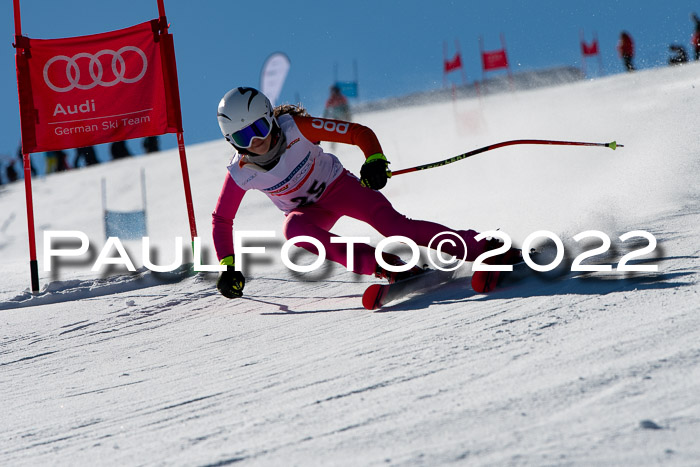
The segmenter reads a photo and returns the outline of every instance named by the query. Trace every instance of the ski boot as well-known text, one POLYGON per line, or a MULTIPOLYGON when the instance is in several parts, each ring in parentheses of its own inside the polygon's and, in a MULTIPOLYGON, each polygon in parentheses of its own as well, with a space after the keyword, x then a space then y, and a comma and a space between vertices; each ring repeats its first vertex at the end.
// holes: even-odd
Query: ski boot
MULTIPOLYGON (((473 290, 478 293, 487 293, 493 291, 501 282, 508 273, 499 271, 475 271, 472 276, 471 281, 471 285, 473 290)), ((522 253, 520 249, 510 247, 508 251, 499 255, 486 258, 482 263, 492 265, 514 265, 523 261, 522 253)), ((489 238, 486 243, 484 252, 491 251, 499 248, 503 245, 503 241, 497 238, 489 238)))
MULTIPOLYGON (((381 279, 387 279, 389 283, 394 283, 424 273, 424 269, 417 266, 417 265, 408 270, 399 272, 389 271, 383 268, 377 263, 374 276, 381 279)), ((385 262, 392 266, 401 266, 407 264, 399 257, 389 253, 383 253, 382 255, 385 262)))
MULTIPOLYGON (((497 265, 513 265, 523 261, 522 252, 519 248, 512 247, 507 251, 499 255, 490 257, 482 261, 486 264, 497 265)), ((503 244, 503 240, 493 237, 486 240, 486 246, 483 252, 494 250, 500 248, 503 244)))

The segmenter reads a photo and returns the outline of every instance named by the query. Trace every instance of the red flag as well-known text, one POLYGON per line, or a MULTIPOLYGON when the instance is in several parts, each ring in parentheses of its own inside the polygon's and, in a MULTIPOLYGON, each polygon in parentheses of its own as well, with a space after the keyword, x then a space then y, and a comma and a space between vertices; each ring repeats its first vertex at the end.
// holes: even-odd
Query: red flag
POLYGON ((170 54, 168 35, 160 36, 158 19, 124 29, 95 35, 50 40, 22 39, 17 46, 25 49, 26 53, 17 55, 17 70, 22 130, 23 152, 28 153, 80 147, 128 139, 181 131, 177 110, 174 110, 172 92, 167 92, 172 86, 164 76, 162 56, 170 54))
POLYGON ((491 70, 503 68, 508 68, 508 63, 505 48, 500 50, 487 52, 482 52, 482 64, 484 70, 491 70))
POLYGON ((581 43, 583 56, 590 56, 597 55, 599 52, 598 45, 598 41, 597 40, 593 40, 593 41, 590 45, 583 41, 581 43))
POLYGON ((452 60, 447 60, 447 58, 444 62, 444 73, 448 73, 457 69, 458 69, 462 68, 461 57, 461 56, 458 52, 452 60))

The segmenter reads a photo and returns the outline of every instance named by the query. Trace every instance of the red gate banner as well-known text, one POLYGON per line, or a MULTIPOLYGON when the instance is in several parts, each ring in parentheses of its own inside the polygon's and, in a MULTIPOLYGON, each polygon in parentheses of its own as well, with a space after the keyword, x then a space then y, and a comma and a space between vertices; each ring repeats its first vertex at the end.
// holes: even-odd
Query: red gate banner
POLYGON ((458 52, 452 60, 446 59, 445 58, 444 65, 444 73, 448 73, 455 70, 462 68, 461 56, 458 52))
POLYGON ((503 68, 508 68, 508 63, 505 49, 487 52, 482 52, 482 60, 483 70, 491 70, 503 68))
POLYGON ((583 56, 590 56, 597 55, 599 52, 598 43, 597 39, 594 39, 592 43, 588 44, 584 41, 581 42, 583 56))
POLYGON ((49 40, 40 40, 23 37, 17 46, 24 49, 26 53, 17 55, 17 72, 22 133, 23 153, 29 153, 72 148, 182 131, 179 115, 179 102, 172 102, 175 95, 161 59, 174 55, 168 34, 160 35, 159 20, 153 20, 124 29, 95 35, 49 40))

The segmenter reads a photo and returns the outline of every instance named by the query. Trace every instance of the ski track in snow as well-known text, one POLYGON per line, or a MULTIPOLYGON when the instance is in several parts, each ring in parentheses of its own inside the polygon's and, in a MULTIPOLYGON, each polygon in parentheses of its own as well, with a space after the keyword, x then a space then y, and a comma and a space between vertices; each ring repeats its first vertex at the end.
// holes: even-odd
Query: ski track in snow
MULTIPOLYGON (((165 276, 144 271, 98 277, 78 264, 42 274, 42 294, 29 295, 22 189, 17 185, 0 192, 1 288, 0 388, 4 423, 0 427, 0 464, 5 465, 631 465, 698 465, 700 459, 700 324, 698 300, 700 197, 697 191, 700 157, 697 147, 698 65, 679 69, 660 69, 529 92, 362 115, 358 118, 376 130, 396 169, 485 144, 525 136, 561 139, 616 138, 627 146, 613 153, 527 148, 494 152, 441 169, 395 178, 386 189, 390 199, 407 214, 483 230, 500 227, 518 243, 533 230, 550 229, 562 237, 567 255, 563 266, 552 273, 527 276, 488 296, 473 293, 466 279, 372 313, 362 309, 359 297, 373 278, 359 278, 335 266, 306 277, 290 273, 277 258, 251 262, 244 299, 229 301, 217 294, 213 274, 189 274, 187 266, 165 276), (614 247, 584 264, 614 264, 626 253, 644 245, 643 241, 621 245, 618 236, 641 228, 655 235, 659 247, 636 264, 659 264, 657 273, 573 273, 567 267, 583 249, 571 237, 587 229, 598 229, 610 236, 614 247), (432 132, 446 131, 439 152, 422 140, 401 140, 425 123, 432 132), (493 183, 506 183, 490 196, 491 206, 471 202, 493 183)), ((172 208, 179 170, 167 153, 52 176, 35 182, 37 230, 85 230, 91 240, 100 239, 99 200, 89 196, 108 169, 125 180, 143 164, 149 169, 150 232, 167 254, 173 229, 187 233, 186 217, 172 208), (69 206, 72 200, 85 198, 82 209, 69 206)), ((226 147, 217 141, 188 149, 198 225, 207 239, 210 213, 225 173, 226 147)), ((237 229, 279 230, 283 218, 266 200, 252 194, 246 196, 237 229)), ((336 228, 345 235, 368 234, 363 226, 343 221, 336 228)), ((354 149, 339 149, 340 158, 352 171, 358 167, 354 149)), ((126 209, 139 198, 126 190, 112 201, 126 209)))

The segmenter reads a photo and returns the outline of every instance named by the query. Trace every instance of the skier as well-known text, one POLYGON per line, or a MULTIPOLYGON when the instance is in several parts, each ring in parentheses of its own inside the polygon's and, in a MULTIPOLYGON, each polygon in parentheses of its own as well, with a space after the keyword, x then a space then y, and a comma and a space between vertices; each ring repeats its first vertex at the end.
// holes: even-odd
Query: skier
MULTIPOLYGON (((217 117, 223 135, 237 152, 232 159, 213 216, 213 241, 220 264, 228 266, 217 279, 217 288, 227 298, 241 297, 246 280, 241 272, 235 270, 232 234, 233 221, 246 191, 254 188, 265 193, 286 216, 283 231, 287 239, 299 236, 310 236, 320 241, 325 248, 328 259, 347 267, 347 243, 330 243, 335 234, 328 232, 340 217, 347 216, 366 222, 384 236, 402 235, 425 247, 436 234, 448 231, 458 235, 467 245, 466 256, 461 242, 442 248, 445 253, 472 261, 481 254, 503 244, 497 239, 475 241, 476 231, 470 230, 453 230, 437 223, 410 219, 397 212, 388 200, 378 191, 385 186, 391 174, 380 144, 373 130, 356 123, 310 117, 301 106, 284 105, 273 108, 267 97, 254 88, 240 87, 228 91, 219 103, 217 117), (343 167, 336 156, 323 151, 317 141, 337 142, 357 145, 367 158, 361 168, 359 179, 343 167)), ((381 267, 375 259, 375 248, 366 244, 350 245, 354 250, 353 272, 394 282, 420 273, 424 270, 416 266, 407 271, 391 272, 381 267)), ((520 251, 514 248, 496 258, 500 264, 512 264, 520 260, 520 251)), ((394 267, 405 264, 398 256, 383 252, 383 260, 394 267)), ((301 242, 297 245, 315 254, 317 249, 310 243, 301 242)))

